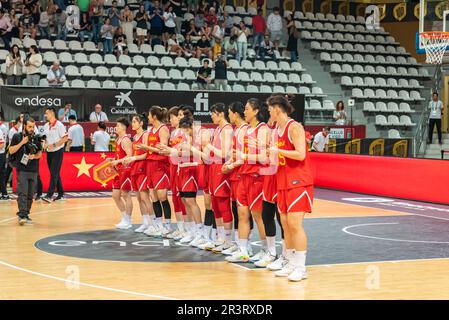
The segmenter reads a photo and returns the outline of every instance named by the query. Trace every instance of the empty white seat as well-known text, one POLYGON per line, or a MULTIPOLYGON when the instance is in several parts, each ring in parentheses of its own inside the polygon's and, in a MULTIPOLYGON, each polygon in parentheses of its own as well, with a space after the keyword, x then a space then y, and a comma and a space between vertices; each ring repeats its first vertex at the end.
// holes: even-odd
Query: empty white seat
POLYGON ((323 100, 323 104, 322 106, 324 110, 333 110, 335 109, 334 104, 332 100, 323 100))
POLYGON ((322 88, 318 87, 313 87, 312 90, 312 94, 318 95, 322 95, 323 93, 323 92, 322 88))
POLYGON ((145 83, 141 81, 135 81, 133 84, 133 89, 138 90, 145 90, 147 89, 145 83))
POLYGON ((288 85, 285 89, 285 92, 289 94, 296 94, 298 93, 298 89, 294 86, 289 85, 289 87, 288 85))
POLYGON ((77 79, 76 79, 72 81, 70 85, 73 88, 85 88, 85 85, 84 81, 77 79))
POLYGON ((273 88, 273 93, 285 93, 285 91, 284 87, 277 85, 276 84, 273 88))
POLYGON ((387 96, 386 92, 384 91, 386 90, 380 89, 376 89, 375 94, 377 98, 386 98, 387 96))
POLYGON ((387 85, 391 87, 398 87, 398 83, 396 79, 394 78, 388 78, 387 81, 387 85))
POLYGON ((174 62, 176 66, 181 68, 185 68, 189 67, 189 65, 186 59, 182 57, 177 57, 174 62))
POLYGON ((288 75, 289 81, 295 84, 297 84, 301 83, 301 79, 299 75, 295 73, 289 73, 288 75))
POLYGON ((93 53, 89 55, 89 60, 91 64, 99 65, 103 65, 104 63, 103 59, 101 55, 97 53, 93 53))
POLYGON ((201 66, 201 65, 200 61, 196 58, 189 58, 189 61, 188 62, 190 67, 195 68, 200 68, 201 66))
POLYGON ((277 71, 279 67, 278 68, 278 64, 274 61, 268 61, 266 65, 267 67, 267 69, 275 71, 277 71))
POLYGON ((399 120, 398 116, 394 115, 388 115, 388 124, 391 125, 397 126, 401 125, 399 120))
POLYGON ((367 89, 364 89, 363 93, 365 97, 372 98, 374 98, 376 96, 374 90, 370 88, 365 88, 367 89))
POLYGON ((136 68, 132 67, 128 67, 125 72, 125 73, 128 78, 135 79, 141 78, 141 76, 136 68))
POLYGON ((303 86, 299 87, 298 93, 300 94, 309 95, 311 94, 310 88, 308 87, 303 86))
POLYGON ((107 65, 118 65, 118 62, 116 56, 111 54, 107 54, 104 56, 104 60, 107 65))
POLYGON ((86 86, 89 88, 101 88, 101 85, 99 81, 97 80, 88 80, 86 86))
POLYGON ((404 90, 400 90, 399 93, 399 97, 404 100, 410 100, 410 97, 408 92, 404 90))
POLYGON ((172 79, 177 80, 181 80, 185 78, 182 75, 180 70, 176 69, 170 69, 168 76, 172 79))
POLYGON ((98 50, 95 45, 95 43, 90 41, 85 41, 83 44, 84 51, 91 52, 97 52, 98 50))
POLYGON ((385 102, 381 101, 377 101, 379 102, 376 102, 376 111, 379 112, 388 112, 388 108, 385 102))
POLYGON ((348 76, 342 76, 341 79, 341 84, 344 85, 352 85, 352 79, 348 76))
POLYGON ((133 43, 129 43, 128 45, 127 43, 129 53, 133 55, 136 54, 140 54, 141 52, 141 51, 137 45, 133 43))
POLYGON ((242 85, 238 84, 234 84, 232 87, 232 91, 237 92, 245 92, 245 88, 242 85))
POLYGON ((248 85, 246 88, 246 92, 253 93, 257 93, 259 92, 259 88, 257 86, 253 85, 248 85))
POLYGON ((306 73, 305 73, 301 75, 301 80, 302 82, 307 84, 311 84, 316 83, 313 80, 311 75, 306 73))
POLYGON ((133 64, 136 66, 146 66, 147 64, 147 63, 144 57, 140 55, 135 55, 133 58, 133 64))
MULTIPOLYGON (((263 71, 268 69, 263 61, 257 60, 254 62, 254 66, 255 70, 258 70, 263 71)), ((289 68, 291 67, 289 66, 288 66, 289 68)))
POLYGON ((170 79, 170 77, 168 75, 166 70, 161 68, 157 68, 155 71, 155 78, 158 79, 167 80, 165 79, 170 79))
POLYGON ((399 108, 400 112, 402 112, 407 113, 412 112, 412 111, 409 104, 404 102, 402 102, 399 104, 399 108))
POLYGON ((168 56, 165 56, 161 58, 160 62, 162 66, 167 67, 171 67, 173 66, 173 62, 172 58, 168 56))
POLYGON ((364 80, 364 84, 367 86, 374 87, 376 86, 376 82, 375 82, 374 78, 370 77, 365 77, 364 80))
POLYGON ((364 97, 363 92, 361 89, 357 88, 353 88, 352 91, 352 97, 357 98, 362 98, 364 97))
POLYGON ((269 83, 273 83, 277 82, 277 81, 273 73, 265 72, 263 76, 264 77, 264 81, 268 82, 269 83))
POLYGON ((313 110, 318 110, 322 109, 322 106, 320 101, 315 99, 311 99, 309 103, 309 108, 313 110))
POLYGON ((115 89, 116 87, 116 86, 115 82, 114 82, 110 80, 105 80, 102 84, 102 88, 107 89, 115 89))
POLYGON ((83 77, 93 77, 95 76, 95 72, 93 68, 90 66, 83 66, 80 68, 80 72, 83 77))
POLYGON ((59 51, 67 51, 68 49, 66 41, 60 40, 55 40, 53 44, 54 44, 54 48, 59 51))
POLYGON ((159 66, 160 64, 159 58, 155 56, 150 56, 152 55, 148 56, 147 61, 148 65, 153 66, 159 66))
POLYGON ((57 60, 57 56, 55 52, 49 51, 45 52, 44 51, 43 58, 43 59, 45 62, 52 63, 56 60, 57 60))
POLYGON ((251 61, 247 60, 242 60, 241 65, 242 69, 249 70, 255 69, 254 68, 254 66, 253 66, 251 61))
POLYGON ((100 77, 106 77, 104 78, 110 77, 109 71, 108 68, 107 68, 103 66, 97 66, 95 70, 95 74, 100 77))
POLYGON ((401 136, 398 130, 394 129, 390 129, 388 132, 388 138, 391 139, 400 139, 401 137, 401 136))
POLYGON ((422 98, 419 92, 415 90, 411 90, 413 91, 410 91, 410 98, 413 100, 421 100, 422 98))
POLYGON ((182 82, 177 85, 177 90, 180 91, 190 91, 190 85, 186 83, 182 82))
POLYGON ((65 69, 65 73, 67 76, 78 77, 80 76, 80 74, 78 69, 79 68, 73 65, 69 65, 64 68, 65 69))
POLYGON ((387 91, 387 97, 390 99, 397 99, 399 98, 398 93, 397 91, 390 89, 388 90, 387 91))
POLYGON ((131 84, 127 81, 126 81, 123 80, 118 82, 117 87, 119 89, 130 89, 132 88, 131 84))
POLYGON ((140 47, 141 53, 146 55, 148 54, 152 54, 153 52, 151 45, 147 44, 142 44, 140 47))
POLYGON ((71 54, 68 52, 61 52, 59 55, 59 59, 62 65, 63 64, 70 64, 74 63, 74 61, 71 54))
POLYGON ((132 66, 134 65, 133 61, 132 61, 130 56, 126 55, 120 55, 119 58, 118 62, 122 65, 127 66, 132 66))
POLYGON ((169 82, 164 82, 162 86, 162 90, 174 91, 176 90, 176 86, 173 83, 169 82))
POLYGON ((388 123, 387 118, 383 115, 376 115, 375 121, 376 125, 384 126, 388 125, 388 123))
POLYGON ((76 40, 73 40, 69 41, 69 42, 68 46, 71 51, 82 51, 83 49, 80 42, 76 40))
POLYGON ((53 49, 53 45, 52 45, 50 40, 46 39, 40 39, 38 43, 40 49, 43 50, 49 50, 53 49))
POLYGON ((266 85, 261 85, 259 89, 259 92, 264 93, 272 93, 272 90, 270 86, 266 85))
POLYGON ((116 67, 112 67, 110 71, 112 77, 115 78, 122 79, 120 78, 126 77, 124 70, 120 67, 114 66, 116 67))
POLYGON ((387 105, 388 111, 391 112, 399 112, 399 107, 397 103, 395 102, 388 102, 387 105))
POLYGON ((140 71, 141 76, 145 79, 152 79, 154 78, 154 74, 152 70, 148 68, 142 68, 140 71))
POLYGON ((148 85, 148 89, 151 90, 161 90, 162 88, 161 89, 161 84, 159 82, 151 81, 148 85))
POLYGON ((154 48, 154 53, 162 55, 166 55, 167 53, 167 52, 164 46, 162 45, 155 45, 154 48))
POLYGON ((363 105, 363 110, 365 111, 372 112, 376 111, 376 109, 374 103, 370 101, 365 101, 363 105))
POLYGON ((300 71, 304 71, 304 70, 300 62, 292 62, 291 65, 291 69, 295 71, 302 72, 300 71))

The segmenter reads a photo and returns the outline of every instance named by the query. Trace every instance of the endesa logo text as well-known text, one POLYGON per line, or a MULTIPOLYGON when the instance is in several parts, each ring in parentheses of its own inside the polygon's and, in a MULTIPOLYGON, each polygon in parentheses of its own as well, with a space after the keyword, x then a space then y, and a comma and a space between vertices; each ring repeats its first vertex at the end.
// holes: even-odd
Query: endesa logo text
POLYGON ((36 97, 28 98, 19 97, 15 98, 14 102, 16 106, 23 106, 42 107, 61 107, 62 105, 62 99, 60 98, 45 98, 37 96, 36 97))

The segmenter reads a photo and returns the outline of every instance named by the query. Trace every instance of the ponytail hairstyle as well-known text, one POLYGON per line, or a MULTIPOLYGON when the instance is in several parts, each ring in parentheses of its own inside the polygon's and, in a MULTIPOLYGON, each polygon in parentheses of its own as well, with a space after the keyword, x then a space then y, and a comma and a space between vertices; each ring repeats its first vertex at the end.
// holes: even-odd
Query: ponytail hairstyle
POLYGON ((168 119, 173 115, 174 116, 178 116, 180 108, 181 107, 176 106, 172 106, 174 107, 171 107, 168 111, 167 115, 168 119))
POLYGON ((152 117, 155 116, 157 120, 163 123, 165 123, 167 122, 168 110, 159 106, 152 106, 149 111, 149 112, 152 117))
POLYGON ((211 107, 210 112, 212 113, 216 113, 218 114, 223 113, 226 120, 227 121, 229 122, 229 118, 228 109, 227 109, 225 104, 223 103, 216 103, 211 107))
POLYGON ((270 117, 267 104, 260 101, 260 100, 256 98, 252 98, 247 101, 248 104, 250 104, 253 110, 257 110, 258 112, 256 115, 257 121, 267 123, 270 117))
POLYGON ((193 121, 195 109, 191 106, 189 105, 180 105, 180 110, 183 112, 184 116, 184 117, 189 118, 193 121))
POLYGON ((193 127, 193 119, 187 118, 189 117, 185 117, 181 119, 179 123, 179 128, 184 129, 192 129, 193 127))
POLYGON ((142 123, 142 129, 143 127, 145 131, 146 130, 148 125, 148 118, 146 113, 141 113, 143 114, 138 114, 133 116, 133 118, 142 123))
POLYGON ((273 107, 277 106, 277 107, 281 108, 281 110, 289 115, 295 110, 291 103, 290 102, 285 96, 281 95, 271 95, 267 100, 268 105, 273 107))
POLYGON ((228 110, 232 111, 233 113, 237 113, 241 119, 245 119, 244 113, 245 107, 243 103, 239 101, 235 101, 237 102, 233 102, 229 105, 228 110))

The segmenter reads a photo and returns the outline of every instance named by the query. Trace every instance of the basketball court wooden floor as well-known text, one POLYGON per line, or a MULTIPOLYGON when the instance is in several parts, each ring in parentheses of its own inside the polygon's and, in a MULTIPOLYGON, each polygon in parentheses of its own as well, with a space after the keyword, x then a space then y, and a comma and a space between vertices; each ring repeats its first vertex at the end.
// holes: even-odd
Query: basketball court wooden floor
MULTIPOLYGON (((180 247, 171 241, 164 241, 135 234, 131 231, 116 231, 113 227, 119 216, 112 199, 95 193, 86 194, 94 197, 71 197, 64 202, 49 204, 38 202, 33 208, 34 226, 17 226, 15 201, 0 202, 0 299, 449 299, 449 207, 437 205, 317 189, 314 212, 304 223, 309 235, 308 268, 309 278, 299 283, 289 283, 286 279, 276 278, 269 270, 253 269, 248 265, 224 263, 223 257, 197 249, 180 247)), ((136 208, 133 216, 135 224, 140 222, 136 208)), ((253 237, 255 251, 259 248, 257 240, 253 237)))

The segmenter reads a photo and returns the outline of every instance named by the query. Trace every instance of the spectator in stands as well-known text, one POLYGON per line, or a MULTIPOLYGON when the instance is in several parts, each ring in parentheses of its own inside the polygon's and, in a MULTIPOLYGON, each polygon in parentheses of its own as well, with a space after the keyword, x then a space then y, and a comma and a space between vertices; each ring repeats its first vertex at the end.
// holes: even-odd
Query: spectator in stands
POLYGON ((162 17, 164 21, 163 34, 163 42, 168 45, 168 39, 171 38, 171 35, 176 34, 176 15, 173 11, 173 6, 169 5, 166 11, 164 12, 162 17))
POLYGON ((151 27, 150 32, 151 39, 154 38, 159 38, 159 41, 163 33, 164 23, 163 16, 163 12, 159 5, 157 6, 156 7, 156 3, 153 8, 150 12, 149 19, 151 27))
POLYGON ((42 11, 40 15, 38 26, 38 28, 40 33, 40 37, 45 39, 49 39, 50 35, 50 19, 52 18, 50 13, 51 11, 49 6, 46 10, 42 11))
POLYGON ((198 8, 198 11, 201 12, 205 13, 209 11, 208 10, 209 5, 207 0, 200 0, 198 8))
POLYGON ((94 145, 94 151, 97 152, 108 152, 109 150, 110 135, 106 132, 106 124, 103 122, 99 122, 98 125, 97 131, 94 132, 91 136, 91 144, 94 145))
MULTIPOLYGON (((12 25, 12 27, 10 35, 11 36, 10 38, 11 40, 11 37, 15 37, 19 38, 19 26, 20 24, 18 15, 14 9, 11 9, 9 13, 9 18, 12 25)), ((6 14, 5 15, 6 17, 6 14)))
POLYGON ((431 144, 433 141, 433 132, 436 125, 437 131, 439 144, 442 144, 441 120, 442 118, 443 108, 443 104, 439 99, 439 95, 437 92, 433 92, 432 96, 432 100, 429 102, 428 109, 430 109, 429 123, 428 144, 431 144))
POLYGON ((0 36, 3 41, 5 46, 5 50, 9 50, 10 49, 10 45, 12 34, 13 23, 7 15, 5 15, 5 11, 3 10, 4 9, 0 10, 0 36))
POLYGON ((128 44, 132 44, 133 42, 133 24, 134 16, 132 11, 130 10, 129 5, 125 5, 124 8, 121 13, 121 26, 123 29, 124 34, 126 35, 126 39, 128 44))
POLYGON ((136 26, 136 32, 138 43, 139 47, 140 46, 145 42, 145 38, 147 35, 147 28, 148 30, 147 22, 149 19, 148 15, 145 11, 144 5, 140 5, 139 8, 138 12, 136 14, 135 19, 137 23, 136 26))
POLYGON ((103 15, 103 4, 102 0, 91 0, 89 7, 89 14, 91 19, 92 25, 92 36, 93 40, 97 45, 100 40, 101 21, 100 20, 103 15))
POLYGON ((228 64, 224 56, 220 54, 219 54, 213 64, 213 67, 215 71, 215 78, 214 80, 215 90, 220 90, 227 91, 227 70, 228 64))
POLYGON ((112 2, 112 7, 108 9, 108 10, 107 14, 110 20, 111 24, 114 28, 114 29, 119 27, 120 25, 120 13, 118 8, 117 7, 117 2, 118 1, 114 0, 112 2))
POLYGON ((214 12, 217 16, 222 14, 222 10, 220 1, 216 0, 208 0, 207 3, 209 10, 209 12, 212 8, 214 12))
POLYGON ((66 13, 68 17, 66 21, 66 34, 69 33, 77 33, 80 27, 80 10, 78 6, 74 4, 73 5, 73 0, 69 0, 69 5, 66 9, 66 13))
POLYGON ((283 26, 282 22, 282 18, 280 14, 280 10, 279 7, 274 7, 273 12, 268 16, 267 21, 267 28, 269 32, 270 36, 270 40, 274 43, 276 51, 280 49, 279 48, 280 41, 282 37, 282 30, 283 26))
POLYGON ((168 51, 171 53, 176 53, 178 56, 179 57, 183 55, 187 55, 187 54, 179 44, 178 42, 176 33, 173 33, 168 41, 168 51))
POLYGON ((226 35, 230 35, 234 26, 233 18, 228 15, 230 14, 226 11, 224 11, 223 16, 225 32, 226 35))
POLYGON ((204 90, 205 89, 209 89, 209 86, 211 82, 211 76, 212 70, 209 66, 209 60, 204 58, 203 62, 203 66, 198 70, 197 77, 197 83, 200 89, 204 90))
POLYGON ((27 85, 30 86, 38 86, 39 84, 41 69, 40 71, 43 60, 42 57, 36 45, 31 45, 29 49, 29 52, 25 60, 26 73, 27 85))
POLYGON ((81 19, 80 22, 80 28, 78 36, 81 42, 82 44, 87 36, 88 41, 92 41, 93 34, 92 33, 92 24, 89 17, 88 13, 82 13, 81 19))
POLYGON ((68 122, 69 118, 69 116, 73 115, 76 119, 77 118, 77 114, 75 110, 72 107, 72 103, 70 102, 66 102, 64 108, 60 108, 58 111, 58 120, 62 122, 68 122))
POLYGON ((322 131, 317 133, 314 138, 312 147, 312 151, 321 152, 328 152, 329 138, 330 127, 324 127, 322 131))
POLYGON ((208 38, 209 42, 211 38, 212 28, 206 20, 203 26, 200 31, 200 36, 204 35, 208 38))
POLYGON ((66 25, 67 19, 68 17, 66 13, 59 8, 56 10, 55 17, 55 23, 57 35, 57 39, 64 40, 66 39, 66 25))
POLYGON ((292 14, 289 14, 286 18, 288 37, 287 47, 287 51, 290 51, 291 57, 291 62, 297 62, 298 60, 298 46, 299 32, 297 28, 296 27, 292 14))
POLYGON ((195 55, 195 50, 193 45, 191 41, 191 36, 190 34, 186 34, 184 41, 182 44, 182 47, 185 53, 186 57, 191 57, 194 53, 195 55))
POLYGON ((110 23, 110 18, 106 18, 101 28, 100 33, 103 40, 103 54, 111 54, 113 50, 113 36, 114 28, 110 23))
POLYGON ((126 36, 122 33, 120 26, 118 29, 117 27, 116 33, 114 36, 114 54, 115 54, 117 58, 121 55, 127 55, 129 54, 128 47, 126 40, 126 36))
POLYGON ((240 64, 242 62, 241 61, 246 59, 247 53, 247 46, 248 42, 247 39, 250 33, 250 31, 246 26, 244 22, 245 21, 240 21, 239 28, 236 28, 235 34, 237 35, 237 56, 236 58, 240 64))
POLYGON ((205 16, 205 20, 208 24, 210 26, 214 26, 217 24, 218 20, 218 19, 215 8, 214 7, 210 7, 208 12, 205 16))
POLYGON ((96 104, 95 106, 95 110, 90 114, 89 119, 90 122, 107 122, 109 121, 107 116, 105 112, 102 111, 102 107, 101 104, 96 104))
POLYGON ((194 22, 195 22, 195 26, 198 32, 199 31, 200 31, 204 25, 205 23, 204 13, 201 11, 199 11, 195 17, 194 22))
POLYGON ((212 33, 212 37, 214 41, 213 52, 213 58, 216 59, 220 54, 221 56, 221 51, 225 34, 224 24, 224 20, 223 19, 219 19, 217 23, 214 27, 212 33))
POLYGON ((196 47, 196 58, 199 59, 200 59, 201 55, 207 55, 211 60, 212 56, 212 51, 210 42, 206 35, 202 35, 200 40, 197 42, 196 47))
POLYGON ((346 125, 347 115, 345 110, 344 109, 344 105, 343 101, 338 101, 336 105, 336 110, 334 110, 333 115, 334 120, 336 125, 346 125))
POLYGON ((22 71, 24 64, 20 54, 19 48, 17 45, 13 45, 10 51, 6 57, 6 63, 5 61, 6 66, 7 84, 10 85, 22 85, 21 77, 22 78, 23 71, 22 71))
POLYGON ((191 19, 187 28, 186 28, 184 36, 186 37, 187 35, 195 37, 195 36, 199 36, 199 33, 195 25, 194 19, 191 19))
POLYGON ((30 8, 29 7, 25 7, 24 9, 24 13, 19 19, 20 26, 19 31, 19 37, 22 41, 25 34, 29 34, 32 39, 34 39, 36 35, 37 30, 36 29, 35 23, 33 17, 30 12, 30 8))
POLYGON ((233 35, 231 37, 227 37, 224 42, 223 47, 224 55, 227 61, 229 55, 235 56, 237 53, 237 41, 236 43, 237 36, 233 35))
POLYGON ((49 86, 54 87, 58 86, 62 86, 66 80, 66 77, 63 69, 60 65, 60 64, 59 60, 55 60, 52 65, 49 69, 47 75, 47 79, 49 86))
POLYGON ((267 56, 275 60, 278 60, 275 54, 274 49, 274 45, 272 41, 270 41, 270 37, 267 35, 265 35, 264 40, 261 45, 259 52, 261 58, 265 61, 267 56))
POLYGON ((71 114, 68 118, 69 122, 68 135, 68 140, 66 146, 66 151, 69 152, 82 152, 83 150, 84 142, 85 140, 83 127, 79 124, 78 124, 75 116, 71 114))
POLYGON ((263 16, 263 10, 258 8, 257 15, 252 18, 253 34, 253 43, 252 48, 255 50, 257 46, 257 54, 260 55, 259 50, 260 52, 260 46, 263 41, 264 41, 264 37, 266 30, 266 22, 264 17, 263 16))
POLYGON ((187 6, 187 12, 193 12, 196 16, 198 9, 199 0, 186 0, 187 6))

